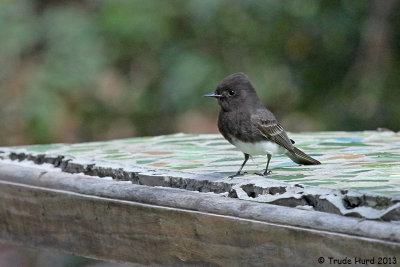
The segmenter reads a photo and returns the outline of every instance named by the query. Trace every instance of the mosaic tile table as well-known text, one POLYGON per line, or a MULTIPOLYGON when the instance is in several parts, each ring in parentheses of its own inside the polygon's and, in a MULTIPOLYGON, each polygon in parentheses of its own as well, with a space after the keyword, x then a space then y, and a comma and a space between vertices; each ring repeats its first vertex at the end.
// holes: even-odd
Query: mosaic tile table
MULTIPOLYGON (((388 131, 367 131, 363 132, 325 132, 289 134, 298 147, 323 163, 316 166, 299 166, 285 156, 273 157, 270 165, 272 172, 270 176, 264 177, 252 174, 265 168, 266 157, 256 157, 248 162, 245 168, 246 175, 232 179, 228 177, 236 172, 243 160, 243 154, 217 134, 199 135, 178 134, 153 137, 132 138, 112 141, 69 144, 36 145, 20 147, 0 147, 0 180, 69 191, 117 199, 137 201, 141 203, 179 208, 225 215, 234 215, 243 218, 315 229, 320 231, 337 232, 375 239, 389 246, 388 251, 394 251, 392 255, 400 256, 400 199, 400 133, 388 131), (271 210, 266 214, 257 212, 243 214, 243 204, 256 209, 280 209, 277 215, 271 210), (208 200, 212 201, 205 206, 198 204, 208 200), (52 179, 48 173, 53 177, 63 175, 59 180, 52 179), (309 220, 302 220, 308 216, 315 216, 309 220), (66 173, 75 174, 67 179, 66 173), (315 217, 320 218, 315 226, 315 217), (365 224, 364 228, 360 226, 360 222, 365 224), (240 212, 234 209, 236 204, 240 212)), ((350 255, 346 251, 336 255, 350 255)), ((378 249, 373 241, 371 247, 378 249)), ((221 262, 204 261, 212 264, 221 262)), ((358 256, 356 249, 352 255, 358 256)))

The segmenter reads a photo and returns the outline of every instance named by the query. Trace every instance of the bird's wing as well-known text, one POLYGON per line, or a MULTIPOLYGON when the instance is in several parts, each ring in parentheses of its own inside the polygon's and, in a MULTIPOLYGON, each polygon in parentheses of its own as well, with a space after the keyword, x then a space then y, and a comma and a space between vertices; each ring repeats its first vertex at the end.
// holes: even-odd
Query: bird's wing
POLYGON ((262 135, 266 137, 267 139, 276 143, 281 146, 290 151, 293 150, 293 145, 291 141, 288 137, 282 126, 275 120, 258 120, 257 124, 257 128, 261 131, 262 135))

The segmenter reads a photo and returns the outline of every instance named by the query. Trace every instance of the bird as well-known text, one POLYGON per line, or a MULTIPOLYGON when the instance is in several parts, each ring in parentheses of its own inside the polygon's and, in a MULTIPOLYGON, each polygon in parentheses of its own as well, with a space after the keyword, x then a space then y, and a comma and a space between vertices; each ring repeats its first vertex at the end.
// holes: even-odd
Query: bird
POLYGON ((225 139, 241 151, 244 155, 244 160, 238 171, 231 178, 242 175, 242 170, 250 156, 267 155, 267 164, 264 172, 255 174, 266 176, 272 173, 268 170, 270 161, 273 155, 286 154, 293 162, 304 165, 317 165, 321 163, 294 146, 295 142, 289 138, 282 125, 278 122, 273 113, 264 106, 258 96, 256 91, 250 82, 247 75, 241 72, 230 75, 222 80, 214 92, 204 95, 204 97, 216 98, 220 107, 220 111, 218 117, 218 129, 225 139))

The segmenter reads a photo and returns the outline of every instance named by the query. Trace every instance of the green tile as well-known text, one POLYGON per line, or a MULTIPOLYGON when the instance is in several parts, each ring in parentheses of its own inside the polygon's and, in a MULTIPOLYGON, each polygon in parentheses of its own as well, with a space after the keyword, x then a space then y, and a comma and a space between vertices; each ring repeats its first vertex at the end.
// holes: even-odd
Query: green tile
MULTIPOLYGON (((294 163, 286 156, 273 156, 270 165, 272 173, 268 178, 277 180, 324 187, 362 190, 377 194, 382 194, 400 197, 400 133, 382 133, 374 131, 356 132, 337 132, 288 133, 289 137, 296 141, 295 145, 306 153, 321 161, 323 165, 313 166, 302 166, 294 163)), ((136 164, 146 167, 152 168, 156 167, 177 170, 204 175, 217 173, 228 176, 236 172, 239 168, 243 160, 243 155, 238 149, 231 145, 219 134, 198 135, 194 134, 174 134, 164 136, 131 138, 101 142, 70 144, 55 144, 26 146, 11 148, 28 153, 44 153, 68 156, 81 157, 109 162, 122 162, 126 164, 136 164)), ((257 156, 248 162, 244 169, 248 172, 262 171, 265 167, 266 161, 266 156, 257 156)))

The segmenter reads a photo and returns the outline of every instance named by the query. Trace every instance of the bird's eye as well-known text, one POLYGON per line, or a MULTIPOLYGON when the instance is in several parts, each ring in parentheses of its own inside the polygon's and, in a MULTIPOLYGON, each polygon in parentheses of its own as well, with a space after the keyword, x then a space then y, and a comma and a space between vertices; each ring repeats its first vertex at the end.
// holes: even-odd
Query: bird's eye
POLYGON ((230 90, 229 89, 228 94, 231 96, 235 95, 235 91, 234 90, 230 90))

